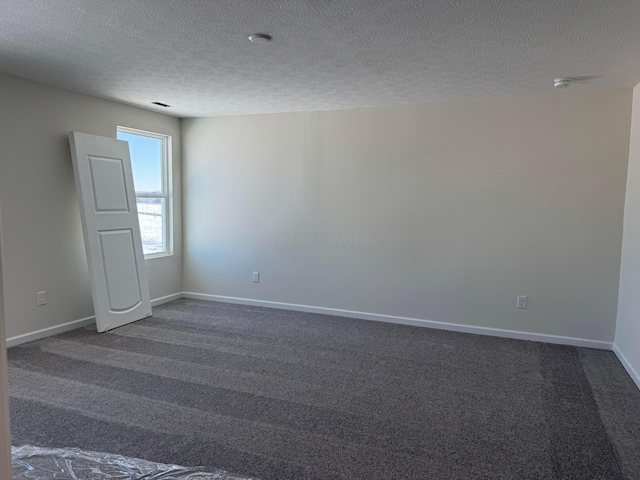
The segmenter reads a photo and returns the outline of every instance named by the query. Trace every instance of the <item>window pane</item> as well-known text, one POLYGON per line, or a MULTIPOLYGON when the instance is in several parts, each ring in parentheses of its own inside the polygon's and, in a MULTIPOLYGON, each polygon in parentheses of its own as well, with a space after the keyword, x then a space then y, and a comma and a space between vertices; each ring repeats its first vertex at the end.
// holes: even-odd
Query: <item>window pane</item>
POLYGON ((162 170, 162 139, 154 138, 122 132, 117 132, 117 138, 128 142, 129 146, 135 189, 137 194, 158 194, 163 193, 162 170))
POLYGON ((171 137, 159 134, 152 134, 123 127, 118 127, 117 138, 128 142, 131 158, 131 163, 136 195, 141 237, 145 256, 171 254, 170 247, 171 243, 170 234, 169 202, 167 181, 169 174, 165 169, 170 168, 171 160, 168 148, 171 137))
POLYGON ((137 204, 141 234, 143 246, 143 251, 145 255, 165 252, 164 238, 165 239, 163 218, 165 209, 165 204, 164 199, 156 198, 137 198, 137 204))

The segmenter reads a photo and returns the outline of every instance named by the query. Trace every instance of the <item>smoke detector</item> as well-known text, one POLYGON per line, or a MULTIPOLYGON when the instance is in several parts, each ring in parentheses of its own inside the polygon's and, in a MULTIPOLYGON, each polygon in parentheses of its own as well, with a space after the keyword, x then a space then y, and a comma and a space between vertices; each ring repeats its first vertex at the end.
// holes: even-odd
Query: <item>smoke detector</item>
POLYGON ((250 41, 254 43, 267 43, 269 42, 273 39, 270 35, 262 33, 257 33, 249 35, 248 36, 249 41, 250 41))
POLYGON ((565 88, 570 86, 572 81, 571 78, 558 78, 554 79, 554 87, 557 88, 565 88))

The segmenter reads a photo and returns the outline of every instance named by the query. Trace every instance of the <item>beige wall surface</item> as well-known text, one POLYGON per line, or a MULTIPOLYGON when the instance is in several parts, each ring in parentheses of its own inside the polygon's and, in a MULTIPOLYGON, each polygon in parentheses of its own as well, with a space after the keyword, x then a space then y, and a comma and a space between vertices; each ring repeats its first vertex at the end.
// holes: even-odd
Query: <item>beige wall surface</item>
POLYGON ((633 108, 625 207, 624 220, 624 229, 619 290, 619 299, 615 343, 618 350, 624 357, 635 374, 636 381, 640 381, 640 85, 633 90, 633 108))
POLYGON ((632 90, 628 89, 596 92, 559 92, 543 96, 462 101, 434 105, 220 118, 187 119, 182 121, 185 249, 184 264, 184 291, 325 307, 611 342, 614 338, 622 232, 623 206, 628 156, 632 90), (518 293, 530 297, 527 310, 515 309, 518 293), (252 270, 261 272, 261 283, 252 283, 252 270))
POLYGON ((73 130, 115 138, 118 125, 173 135, 173 174, 175 207, 174 218, 174 256, 147 260, 151 299, 182 291, 181 170, 180 119, 8 76, 0 75, 0 200, 3 206, 4 263, 6 334, 10 337, 36 331, 93 315, 88 273, 69 147, 68 133, 73 130), (48 304, 39 308, 36 303, 36 291, 47 290, 48 304))

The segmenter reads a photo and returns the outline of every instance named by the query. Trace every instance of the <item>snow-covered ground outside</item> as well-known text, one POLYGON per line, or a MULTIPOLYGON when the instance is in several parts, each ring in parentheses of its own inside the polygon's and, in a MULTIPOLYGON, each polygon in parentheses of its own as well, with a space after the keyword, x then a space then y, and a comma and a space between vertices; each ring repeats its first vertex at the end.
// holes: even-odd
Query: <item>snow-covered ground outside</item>
POLYGON ((165 249, 163 243, 162 203, 148 203, 138 198, 137 206, 144 254, 162 253, 165 249))

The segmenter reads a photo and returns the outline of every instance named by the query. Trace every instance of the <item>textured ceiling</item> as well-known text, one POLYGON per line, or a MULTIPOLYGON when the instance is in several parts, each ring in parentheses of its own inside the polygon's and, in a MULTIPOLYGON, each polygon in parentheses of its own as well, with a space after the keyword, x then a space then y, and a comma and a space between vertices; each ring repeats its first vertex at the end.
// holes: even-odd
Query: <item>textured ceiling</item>
POLYGON ((178 116, 209 116, 334 109, 427 102, 473 96, 528 94, 552 91, 551 82, 556 76, 596 76, 570 88, 587 89, 630 87, 640 82, 640 0, 621 0, 209 0, 0 0, 0 71, 73 90, 126 102, 178 116), (275 38, 269 45, 251 44, 245 35, 265 31, 275 38), (149 105, 155 100, 174 106, 168 110, 149 105))

